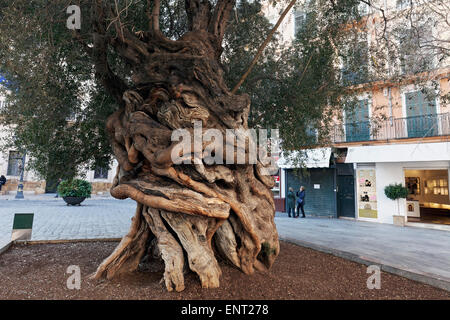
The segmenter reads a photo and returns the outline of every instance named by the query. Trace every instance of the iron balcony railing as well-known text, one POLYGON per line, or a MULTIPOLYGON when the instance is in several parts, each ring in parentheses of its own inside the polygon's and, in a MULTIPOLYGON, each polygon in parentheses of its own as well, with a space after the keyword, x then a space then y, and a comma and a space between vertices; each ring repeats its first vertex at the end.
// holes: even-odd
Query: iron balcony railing
POLYGON ((392 118, 381 120, 364 121, 360 122, 343 124, 334 126, 331 133, 331 139, 332 143, 360 142, 367 141, 388 140, 412 138, 419 138, 450 135, 450 113, 443 113, 441 114, 434 114, 419 116, 414 116, 402 118, 392 118))

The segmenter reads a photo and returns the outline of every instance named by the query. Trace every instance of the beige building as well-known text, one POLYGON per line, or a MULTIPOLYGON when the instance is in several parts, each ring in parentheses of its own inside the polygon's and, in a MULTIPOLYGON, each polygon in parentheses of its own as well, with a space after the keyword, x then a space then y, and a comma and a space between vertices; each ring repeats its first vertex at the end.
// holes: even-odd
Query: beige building
MULTIPOLYGON (((312 174, 307 182, 310 186, 308 196, 312 207, 315 199, 334 203, 335 212, 328 215, 384 223, 394 223, 450 230, 450 200, 449 189, 450 167, 450 103, 445 98, 450 92, 450 20, 441 12, 450 12, 450 2, 445 0, 426 1, 412 0, 372 0, 373 8, 361 6, 359 10, 363 18, 353 26, 357 31, 358 45, 362 53, 361 68, 356 72, 346 72, 345 62, 339 61, 343 78, 353 81, 349 88, 353 90, 357 101, 353 111, 336 115, 335 123, 330 133, 330 140, 320 166, 324 173, 316 175, 312 174), (383 189, 390 184, 401 184, 407 187, 409 193, 406 199, 395 201, 388 199, 383 189), (375 68, 378 54, 387 54, 388 50, 383 47, 382 34, 388 38, 391 57, 382 68, 375 68), (324 177, 325 171, 330 177, 326 192, 324 177)), ((300 6, 291 12, 291 17, 283 26, 283 32, 290 32, 291 39, 305 20, 306 14, 300 6)), ((280 176, 282 181, 278 195, 283 201, 288 187, 296 185, 287 166, 281 170, 280 176)))
MULTIPOLYGON (((2 188, 0 192, 1 195, 16 193, 20 178, 23 158, 21 154, 15 150, 7 150, 0 153, 0 176, 3 175, 7 178, 7 183, 2 188)), ((106 170, 101 168, 86 171, 84 178, 92 184, 92 194, 108 194, 114 177, 116 172, 117 164, 115 160, 110 169, 106 170)), ((23 176, 25 197, 28 194, 40 194, 48 192, 54 193, 54 190, 49 190, 47 183, 44 179, 40 179, 36 173, 30 170, 25 170, 23 176)), ((7 136, 8 130, 7 128, 0 126, 0 143, 2 143, 2 139, 7 136)), ((25 158, 25 169, 26 167, 27 155, 25 158)), ((3 96, 0 100, 1 101, 5 101, 3 96)))

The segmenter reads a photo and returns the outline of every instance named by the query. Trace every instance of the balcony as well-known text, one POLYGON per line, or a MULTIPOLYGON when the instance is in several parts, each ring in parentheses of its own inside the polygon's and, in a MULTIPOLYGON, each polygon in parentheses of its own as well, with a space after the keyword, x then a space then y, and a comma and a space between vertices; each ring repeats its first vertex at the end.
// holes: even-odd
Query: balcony
POLYGON ((334 126, 330 132, 332 144, 371 141, 381 141, 402 139, 415 138, 420 138, 444 136, 450 135, 450 113, 443 113, 441 114, 433 114, 421 116, 416 116, 401 118, 392 118, 380 121, 366 121, 334 126))

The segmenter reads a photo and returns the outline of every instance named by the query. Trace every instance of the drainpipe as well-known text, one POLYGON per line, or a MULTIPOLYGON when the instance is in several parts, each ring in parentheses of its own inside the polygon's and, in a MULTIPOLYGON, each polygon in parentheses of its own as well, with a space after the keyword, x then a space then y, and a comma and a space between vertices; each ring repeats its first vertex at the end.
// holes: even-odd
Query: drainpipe
MULTIPOLYGON (((388 102, 389 114, 390 124, 392 128, 393 122, 393 115, 392 102, 392 98, 391 87, 389 87, 388 90, 388 102)), ((388 67, 387 73, 388 77, 389 77, 391 73, 390 66, 390 61, 388 56, 387 63, 387 69, 388 67)), ((384 14, 387 16, 388 9, 387 0, 384 0, 384 14)), ((389 140, 389 135, 387 131, 386 134, 386 140, 389 140)), ((386 38, 388 37, 388 33, 386 29, 386 38)))
POLYGON ((392 100, 392 96, 391 87, 389 87, 388 90, 388 99, 389 113, 390 123, 392 126, 393 122, 393 115, 392 100))

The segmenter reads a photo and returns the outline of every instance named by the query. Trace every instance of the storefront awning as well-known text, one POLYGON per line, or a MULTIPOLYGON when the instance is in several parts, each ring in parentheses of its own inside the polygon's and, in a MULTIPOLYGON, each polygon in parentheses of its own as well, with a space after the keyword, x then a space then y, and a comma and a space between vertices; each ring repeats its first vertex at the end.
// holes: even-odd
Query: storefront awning
POLYGON ((328 168, 330 160, 331 152, 331 148, 319 148, 315 149, 308 149, 303 151, 297 152, 293 152, 290 156, 284 157, 280 157, 278 161, 278 165, 280 168, 287 169, 306 167, 307 168, 328 168), (295 161, 295 159, 300 159, 300 161, 295 161))
POLYGON ((387 145, 367 146, 349 147, 348 150, 345 162, 348 163, 364 163, 387 162, 409 162, 432 161, 450 161, 450 142, 442 142, 438 143, 400 144, 387 145))

